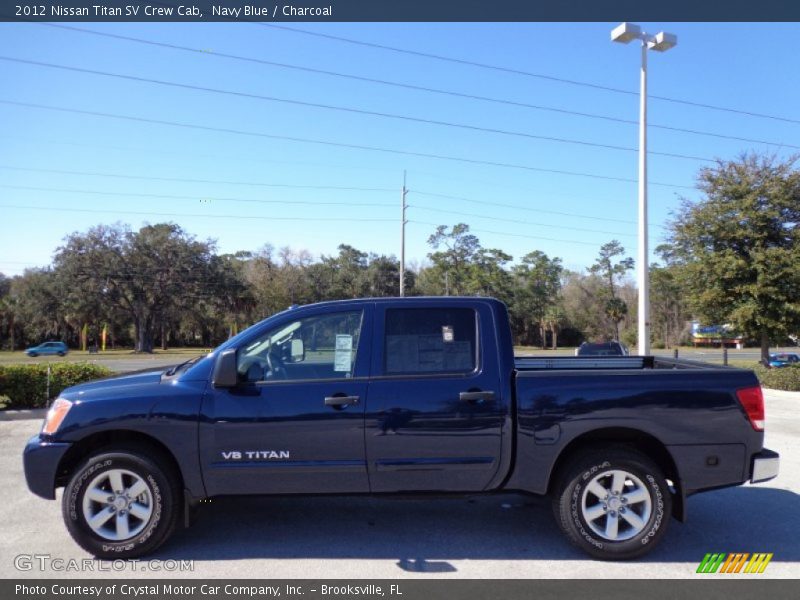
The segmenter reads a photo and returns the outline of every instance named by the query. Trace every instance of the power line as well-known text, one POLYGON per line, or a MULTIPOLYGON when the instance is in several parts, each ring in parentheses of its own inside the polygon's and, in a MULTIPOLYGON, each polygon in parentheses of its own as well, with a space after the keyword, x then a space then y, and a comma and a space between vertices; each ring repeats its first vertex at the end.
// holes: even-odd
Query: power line
MULTIPOLYGON (((40 23, 43 25, 71 31, 170 49, 240 61, 278 68, 300 71, 380 85, 491 103, 595 119, 624 124, 638 126, 638 121, 593 113, 563 109, 558 107, 534 104, 507 99, 460 92, 438 88, 326 70, 302 65, 284 63, 251 57, 189 47, 171 43, 160 42, 129 36, 97 31, 78 27, 48 23, 40 23)), ((648 123, 648 127, 695 135, 745 142, 779 146, 798 149, 798 146, 783 143, 742 137, 700 130, 648 123)))
MULTIPOLYGON (((418 51, 358 40, 271 23, 255 23, 256 25, 317 37, 404 54, 441 61, 512 74, 530 77, 567 84, 634 96, 638 96, 638 92, 589 82, 565 78, 506 67, 418 51)), ((701 108, 791 123, 800 124, 800 120, 757 112, 714 105, 676 98, 649 94, 648 98, 701 108)))
POLYGON ((63 145, 104 150, 113 150, 144 153, 148 155, 157 154, 174 155, 185 157, 223 159, 255 162, 259 164, 300 165, 336 169, 342 169, 372 171, 397 174, 397 169, 384 168, 315 162, 268 159, 260 157, 225 154, 191 153, 183 150, 166 150, 162 148, 149 148, 85 143, 70 141, 6 135, 0 134, 0 139, 14 140, 38 144, 44 144, 63 145))
MULTIPOLYGON (((373 207, 389 207, 394 205, 386 203, 362 203, 326 201, 279 200, 261 199, 249 199, 230 197, 219 197, 203 195, 175 195, 144 193, 123 192, 79 189, 56 188, 0 184, 0 188, 16 189, 20 190, 97 195, 109 196, 130 197, 203 201, 208 200, 250 203, 294 205, 332 206, 373 207)), ((99 174, 94 175, 113 176, 115 175, 99 174)), ((141 179, 151 179, 143 177, 137 177, 141 179)))
POLYGON ((540 226, 555 229, 562 229, 572 231, 607 234, 616 236, 637 237, 633 234, 627 233, 614 232, 592 229, 556 225, 513 219, 484 215, 473 213, 426 207, 415 205, 408 205, 408 208, 415 208, 419 210, 471 217, 482 219, 526 225, 540 226))
MULTIPOLYGON (((533 133, 417 117, 407 115, 362 109, 348 106, 334 105, 306 101, 196 85, 124 74, 17 58, 0 55, 0 60, 102 76, 183 89, 293 105, 362 115, 472 131, 482 133, 488 133, 508 136, 611 150, 631 152, 638 152, 638 148, 551 136, 542 135, 533 133)), ((676 153, 650 151, 649 154, 696 161, 714 162, 714 159, 676 153)))
POLYGON ((436 198, 448 199, 483 205, 494 206, 546 214, 552 214, 560 216, 574 217, 593 220, 632 224, 637 222, 633 220, 626 220, 580 214, 575 213, 563 212, 505 203, 468 198, 461 196, 456 196, 429 192, 413 189, 408 193, 436 198))
MULTIPOLYGON (((161 177, 124 174, 69 170, 49 169, 24 167, 4 165, 0 165, 0 169, 72 175, 92 176, 127 179, 192 183, 216 184, 263 187, 269 187, 295 189, 305 189, 347 191, 382 192, 395 192, 390 188, 374 188, 339 186, 327 186, 295 184, 219 180, 161 177)), ((208 195, 201 198, 210 198, 208 195)), ((387 203, 381 205, 391 205, 387 203)))
MULTIPOLYGON (((105 196, 153 198, 158 199, 230 201, 235 202, 292 205, 336 206, 365 207, 393 207, 393 204, 383 203, 356 203, 348 202, 267 200, 226 197, 201 196, 142 193, 62 188, 0 184, 0 188, 33 191, 98 195, 105 196)), ((490 216, 467 212, 450 210, 414 205, 407 205, 408 208, 415 208, 420 210, 473 217, 483 219, 569 230, 629 237, 633 237, 633 234, 585 228, 564 226, 490 216)), ((541 213, 549 213, 576 218, 598 219, 624 223, 636 223, 632 221, 627 221, 616 219, 607 219, 574 213, 564 213, 502 203, 478 201, 461 197, 415 191, 413 193, 435 197, 454 199, 470 202, 507 207, 541 213)), ((93 173, 97 175, 116 176, 112 174, 93 173)), ((136 177, 140 179, 150 179, 146 177, 136 177)))
MULTIPOLYGON (((47 110, 123 120, 207 131, 296 142, 359 150, 449 161, 475 165, 480 165, 570 176, 576 176, 594 179, 630 183, 638 183, 637 179, 617 177, 598 174, 554 169, 496 161, 490 161, 430 153, 416 152, 376 146, 353 144, 273 134, 228 128, 207 126, 203 125, 93 111, 0 99, 0 104, 10 105, 43 110, 47 110)), ((663 182, 649 181, 649 185, 686 189, 693 189, 695 187, 663 182)))
MULTIPOLYGON (((383 203, 362 203, 318 201, 294 201, 249 199, 200 195, 194 196, 93 190, 0 184, 0 188, 33 191, 98 195, 105 196, 187 200, 200 201, 204 200, 291 205, 340 206, 363 207, 393 207, 393 204, 383 203)), ((461 211, 455 211, 408 204, 408 208, 412 208, 448 214, 453 214, 506 222, 540 226, 559 229, 624 236, 632 236, 632 234, 574 227, 570 227, 495 217, 461 211)), ((499 203, 472 201, 478 203, 504 206, 541 213, 555 212, 499 203)), ((594 219, 594 217, 573 213, 554 213, 563 216, 594 219)), ((438 194, 424 194, 429 196, 456 199, 470 201, 463 198, 438 194)), ((631 223, 635 222, 610 219, 618 222, 631 223)), ((420 195, 424 192, 414 192, 420 195)))
POLYGON ((395 219, 360 218, 356 217, 351 218, 339 217, 323 217, 319 218, 309 217, 271 217, 246 215, 170 213, 134 211, 104 210, 37 206, 1 204, 0 208, 9 208, 21 210, 41 210, 60 212, 74 212, 98 214, 112 214, 159 217, 193 217, 223 219, 251 220, 282 221, 319 221, 328 222, 332 221, 347 222, 357 221, 362 222, 395 222, 395 219))
MULTIPOLYGON (((470 226, 470 232, 483 233, 487 233, 497 235, 522 238, 539 240, 557 242, 586 245, 597 247, 597 243, 588 242, 577 240, 559 239, 546 237, 495 231, 482 229, 475 229, 470 226)), ((440 227, 440 224, 414 220, 409 220, 408 223, 418 224, 436 227, 440 227)))

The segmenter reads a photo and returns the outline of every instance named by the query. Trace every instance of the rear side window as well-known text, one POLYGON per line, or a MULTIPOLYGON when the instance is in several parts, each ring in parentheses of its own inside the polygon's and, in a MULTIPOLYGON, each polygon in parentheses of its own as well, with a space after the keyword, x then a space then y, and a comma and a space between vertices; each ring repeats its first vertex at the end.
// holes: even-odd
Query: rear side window
POLYGON ((386 310, 384 360, 384 373, 389 374, 448 373, 467 373, 475 370, 477 354, 477 322, 475 310, 467 308, 414 308, 410 309, 390 309, 386 310))

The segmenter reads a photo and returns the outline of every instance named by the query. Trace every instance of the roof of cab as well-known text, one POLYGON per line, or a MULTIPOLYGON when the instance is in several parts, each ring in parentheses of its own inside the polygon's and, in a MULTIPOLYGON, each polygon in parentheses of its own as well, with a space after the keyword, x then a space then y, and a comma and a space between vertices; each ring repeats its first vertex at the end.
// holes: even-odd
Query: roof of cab
POLYGON ((474 296, 470 297, 466 296, 408 296, 404 297, 373 297, 354 299, 333 300, 303 305, 293 305, 290 310, 303 308, 331 306, 337 306, 353 304, 374 303, 378 304, 415 303, 439 303, 466 304, 478 302, 492 304, 503 304, 500 300, 490 297, 474 296))

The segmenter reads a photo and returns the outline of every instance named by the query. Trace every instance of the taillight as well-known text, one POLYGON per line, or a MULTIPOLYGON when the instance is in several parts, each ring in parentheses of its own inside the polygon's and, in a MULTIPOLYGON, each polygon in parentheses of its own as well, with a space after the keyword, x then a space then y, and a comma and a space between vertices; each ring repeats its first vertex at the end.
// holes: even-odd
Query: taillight
POLYGON ((757 431, 764 431, 765 417, 763 393, 760 386, 738 389, 736 393, 740 403, 745 411, 752 427, 757 431))

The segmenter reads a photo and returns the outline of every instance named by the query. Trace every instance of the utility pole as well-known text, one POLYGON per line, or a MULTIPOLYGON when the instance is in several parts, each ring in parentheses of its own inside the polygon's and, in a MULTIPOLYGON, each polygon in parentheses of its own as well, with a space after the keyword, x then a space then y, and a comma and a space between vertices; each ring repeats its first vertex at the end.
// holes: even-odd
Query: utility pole
POLYGON ((401 192, 401 235, 400 258, 400 295, 402 298, 405 294, 405 241, 406 213, 407 204, 406 203, 407 190, 406 185, 406 172, 404 169, 403 176, 403 184, 401 192))

